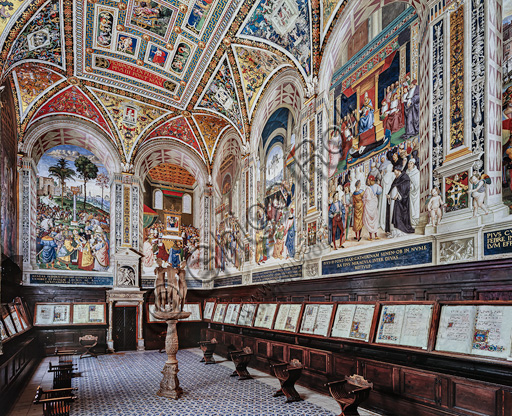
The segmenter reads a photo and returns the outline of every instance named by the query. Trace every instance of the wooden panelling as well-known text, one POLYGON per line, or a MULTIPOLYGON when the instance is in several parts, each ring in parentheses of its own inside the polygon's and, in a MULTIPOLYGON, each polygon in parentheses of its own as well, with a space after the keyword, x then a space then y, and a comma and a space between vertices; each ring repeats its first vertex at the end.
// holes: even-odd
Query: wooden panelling
POLYGON ((373 362, 364 362, 363 365, 364 372, 363 374, 366 380, 371 381, 374 385, 374 389, 385 392, 393 392, 393 387, 394 383, 393 376, 393 366, 389 365, 381 364, 377 364, 373 362))
POLYGON ((268 352, 269 343, 265 341, 261 341, 257 340, 256 343, 257 344, 256 353, 261 356, 268 357, 269 353, 268 352))
POLYGON ((308 368, 315 371, 323 373, 329 373, 329 363, 330 363, 328 354, 316 351, 309 351, 308 368))
POLYGON ((271 358, 278 361, 283 362, 286 360, 285 357, 285 346, 280 344, 271 344, 271 358))
POLYGON ((438 383, 437 377, 431 374, 427 374, 420 372, 408 370, 403 370, 401 373, 401 393, 404 397, 408 397, 420 401, 427 402, 431 404, 436 404, 436 387, 438 383))
POLYGON ((357 364, 356 359, 352 358, 346 358, 342 356, 335 354, 333 358, 333 374, 341 379, 346 375, 352 375, 357 373, 357 364))
MULTIPOLYGON (((477 416, 484 415, 497 415, 497 394, 499 390, 497 387, 488 387, 475 383, 460 381, 456 380, 453 385, 453 408, 465 415, 477 416)), ((512 409, 510 409, 508 414, 512 414, 512 409)))
POLYGON ((304 362, 305 357, 304 353, 304 349, 301 349, 293 347, 289 347, 289 361, 296 359, 302 363, 304 366, 305 360, 304 362))

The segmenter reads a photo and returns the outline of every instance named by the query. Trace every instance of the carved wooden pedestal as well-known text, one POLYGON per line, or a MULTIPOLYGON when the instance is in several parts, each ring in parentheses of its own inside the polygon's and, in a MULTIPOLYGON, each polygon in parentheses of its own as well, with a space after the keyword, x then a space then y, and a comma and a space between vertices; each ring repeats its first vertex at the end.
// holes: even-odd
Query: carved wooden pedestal
POLYGON ((170 398, 177 399, 182 395, 183 391, 180 387, 177 375, 179 371, 178 366, 178 362, 176 356, 179 347, 177 330, 176 325, 179 319, 187 318, 192 313, 188 312, 166 312, 156 311, 153 315, 157 318, 166 320, 168 326, 165 347, 168 358, 162 371, 163 377, 157 395, 170 398))

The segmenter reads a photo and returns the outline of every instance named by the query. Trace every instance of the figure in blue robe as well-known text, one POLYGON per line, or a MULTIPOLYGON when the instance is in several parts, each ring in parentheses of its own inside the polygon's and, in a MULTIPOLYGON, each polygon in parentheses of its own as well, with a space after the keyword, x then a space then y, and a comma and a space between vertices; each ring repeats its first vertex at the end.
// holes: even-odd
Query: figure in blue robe
POLYGON ((176 268, 180 265, 181 259, 181 249, 177 249, 173 247, 173 248, 170 249, 170 254, 168 262, 169 263, 173 266, 172 267, 176 268))
POLYGON ((287 249, 288 253, 288 256, 292 258, 295 256, 295 225, 294 221, 293 210, 289 217, 288 221, 292 223, 289 226, 286 238, 285 245, 287 249))
POLYGON ((57 245, 52 237, 46 236, 41 239, 41 242, 43 247, 41 251, 41 261, 47 265, 49 264, 53 264, 56 258, 56 251, 57 245))
POLYGON ((359 128, 359 135, 373 128, 374 122, 374 110, 371 99, 369 99, 368 95, 369 94, 365 93, 365 98, 362 107, 360 111, 359 128))

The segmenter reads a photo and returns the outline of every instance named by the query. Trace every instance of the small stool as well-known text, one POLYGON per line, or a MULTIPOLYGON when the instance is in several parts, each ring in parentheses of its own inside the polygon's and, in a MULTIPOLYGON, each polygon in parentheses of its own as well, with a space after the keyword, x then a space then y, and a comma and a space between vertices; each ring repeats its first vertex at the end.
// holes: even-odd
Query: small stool
POLYGON ((325 384, 329 389, 331 395, 337 402, 341 408, 341 412, 340 416, 358 416, 359 414, 357 408, 363 401, 367 399, 374 384, 369 382, 359 375, 351 375, 353 376, 347 377, 343 380, 335 381, 325 384))
POLYGON ((80 357, 80 359, 88 355, 93 356, 97 358, 97 354, 92 351, 92 347, 93 349, 97 344, 98 340, 98 336, 88 335, 86 335, 79 338, 79 342, 81 346, 83 346, 86 350, 80 357))
POLYGON ((252 379, 252 377, 247 370, 247 366, 250 360, 253 355, 253 353, 250 347, 246 347, 242 350, 238 351, 231 351, 230 354, 232 360, 235 364, 235 371, 230 376, 238 376, 240 380, 252 379))
POLYGON ((206 364, 216 364, 216 362, 213 356, 217 344, 217 340, 213 337, 211 341, 200 341, 199 343, 200 347, 203 352, 203 357, 200 362, 204 362, 206 364))
POLYGON ((299 360, 293 359, 290 363, 271 364, 271 367, 274 371, 275 376, 277 377, 281 385, 281 389, 274 393, 273 397, 286 396, 286 403, 294 402, 303 400, 295 389, 294 385, 301 375, 303 367, 299 360))

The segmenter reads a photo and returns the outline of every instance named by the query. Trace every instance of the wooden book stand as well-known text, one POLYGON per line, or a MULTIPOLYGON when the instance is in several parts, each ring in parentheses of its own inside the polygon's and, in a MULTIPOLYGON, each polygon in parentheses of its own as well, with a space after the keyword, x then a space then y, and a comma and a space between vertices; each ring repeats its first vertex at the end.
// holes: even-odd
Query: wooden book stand
POLYGON ((281 385, 281 389, 274 393, 273 397, 284 396, 287 398, 286 403, 298 401, 302 401, 303 400, 294 387, 295 383, 301 376, 303 365, 297 360, 295 359, 288 363, 271 364, 271 367, 274 371, 275 376, 277 377, 281 385))
POLYGON ((36 391, 36 393, 33 404, 43 404, 43 416, 68 416, 69 414, 71 403, 77 398, 72 394, 77 388, 71 388, 57 389, 44 391, 40 385, 36 391))
POLYGON ((325 384, 329 389, 331 395, 337 402, 340 406, 341 410, 340 416, 355 416, 359 415, 357 409, 360 404, 367 399, 373 386, 373 384, 364 379, 362 376, 357 375, 353 375, 349 377, 347 377, 343 380, 335 381, 325 384))
POLYGON ((247 370, 247 366, 250 360, 253 355, 253 353, 250 347, 247 347, 242 350, 238 351, 231 351, 230 354, 231 358, 235 365, 235 371, 230 376, 238 376, 240 380, 252 379, 252 377, 247 370))

